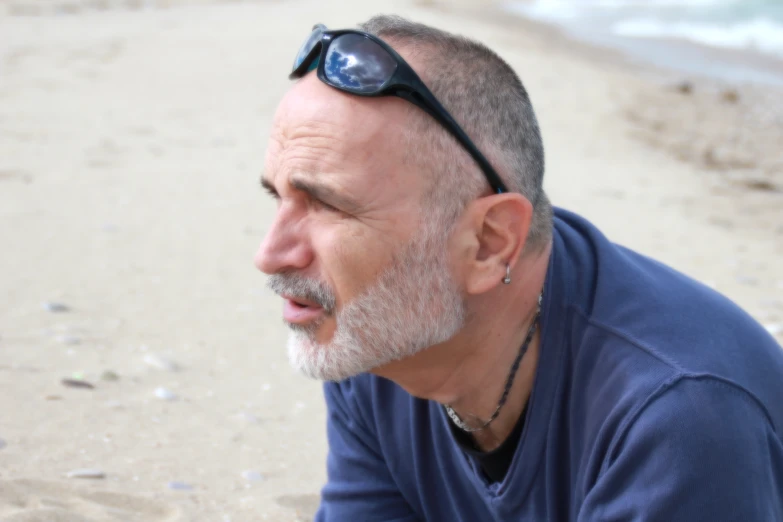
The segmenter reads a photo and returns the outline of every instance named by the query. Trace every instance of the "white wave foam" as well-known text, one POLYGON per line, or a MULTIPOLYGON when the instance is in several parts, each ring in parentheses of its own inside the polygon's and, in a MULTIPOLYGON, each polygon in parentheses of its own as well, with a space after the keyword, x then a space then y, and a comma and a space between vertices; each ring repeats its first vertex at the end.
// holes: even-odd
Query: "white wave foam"
POLYGON ((511 11, 515 11, 525 15, 548 20, 560 20, 569 19, 600 10, 611 10, 621 8, 638 8, 647 10, 661 8, 682 8, 719 6, 726 7, 726 4, 737 4, 742 0, 690 0, 559 0, 537 0, 533 2, 508 2, 505 7, 511 11))
POLYGON ((562 6, 573 5, 582 6, 590 8, 598 7, 607 8, 630 7, 640 8, 675 7, 686 7, 693 6, 697 7, 720 6, 724 6, 728 4, 741 2, 741 0, 701 0, 590 0, 586 1, 574 0, 537 0, 534 4, 545 5, 553 8, 562 6))
POLYGON ((650 18, 637 18, 618 22, 613 25, 612 32, 618 36, 644 38, 680 38, 704 45, 715 47, 756 50, 760 52, 783 55, 783 25, 774 22, 763 18, 759 18, 749 21, 736 23, 732 25, 722 25, 699 22, 664 22, 650 18))

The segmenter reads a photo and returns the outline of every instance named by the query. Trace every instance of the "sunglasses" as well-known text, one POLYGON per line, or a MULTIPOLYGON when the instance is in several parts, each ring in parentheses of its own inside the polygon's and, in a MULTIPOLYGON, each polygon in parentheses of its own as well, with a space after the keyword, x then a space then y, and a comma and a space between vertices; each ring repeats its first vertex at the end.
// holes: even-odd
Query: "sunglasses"
POLYGON ((297 79, 316 69, 318 78, 323 82, 339 90, 356 95, 369 97, 396 96, 406 100, 419 107, 431 116, 451 134, 455 137, 480 167, 491 187, 497 193, 509 192, 507 187, 485 157, 413 70, 396 51, 376 36, 355 30, 342 30, 330 31, 323 25, 317 24, 298 52, 289 79, 297 79))

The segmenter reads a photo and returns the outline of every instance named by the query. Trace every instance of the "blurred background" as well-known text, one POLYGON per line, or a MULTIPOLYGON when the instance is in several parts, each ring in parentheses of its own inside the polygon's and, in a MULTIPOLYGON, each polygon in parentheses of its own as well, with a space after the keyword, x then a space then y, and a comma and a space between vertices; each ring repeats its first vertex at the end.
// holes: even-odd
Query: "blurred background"
POLYGON ((548 162, 545 185, 554 203, 587 216, 616 241, 664 261, 728 295, 755 316, 780 342, 783 332, 783 3, 769 0, 495 2, 490 0, 425 1, 201 0, 0 0, 0 412, 0 519, 12 521, 202 521, 311 520, 325 476, 325 420, 319 384, 294 374, 287 364, 280 303, 251 264, 275 207, 257 186, 274 108, 289 85, 287 77, 293 57, 315 22, 348 28, 376 13, 396 13, 483 41, 510 62, 528 88, 542 126, 548 162))
POLYGON ((684 72, 698 72, 728 80, 761 82, 783 85, 779 61, 783 55, 783 3, 779 0, 538 0, 529 2, 509 2, 506 6, 508 11, 541 21, 563 26, 572 34, 591 42, 617 47, 649 62, 684 72))

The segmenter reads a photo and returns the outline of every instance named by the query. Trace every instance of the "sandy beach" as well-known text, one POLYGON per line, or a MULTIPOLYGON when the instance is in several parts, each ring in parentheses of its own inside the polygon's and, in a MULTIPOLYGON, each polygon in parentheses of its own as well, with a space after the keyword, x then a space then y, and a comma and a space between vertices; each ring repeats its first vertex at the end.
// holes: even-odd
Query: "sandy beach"
POLYGON ((287 365, 281 304, 252 265, 252 257, 270 221, 275 204, 257 187, 273 110, 289 84, 287 76, 295 52, 314 22, 345 28, 380 12, 393 12, 482 40, 510 62, 528 88, 542 126, 548 164, 545 184, 554 203, 587 216, 616 241, 666 262, 734 299, 783 342, 783 92, 772 87, 731 84, 632 63, 611 51, 591 49, 556 32, 493 10, 493 2, 462 1, 447 8, 434 2, 197 1, 7 0, 0 5, 0 425, 0 521, 310 521, 325 477, 326 440, 320 384, 296 375, 287 365))

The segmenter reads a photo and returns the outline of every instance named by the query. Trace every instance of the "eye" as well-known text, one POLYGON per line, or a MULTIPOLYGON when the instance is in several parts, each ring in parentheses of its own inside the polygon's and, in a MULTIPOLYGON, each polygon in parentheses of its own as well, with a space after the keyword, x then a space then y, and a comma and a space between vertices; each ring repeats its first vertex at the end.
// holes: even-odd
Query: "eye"
POLYGON ((340 212, 340 210, 333 206, 321 200, 315 198, 311 198, 311 203, 313 207, 320 210, 324 210, 330 212, 340 212))

